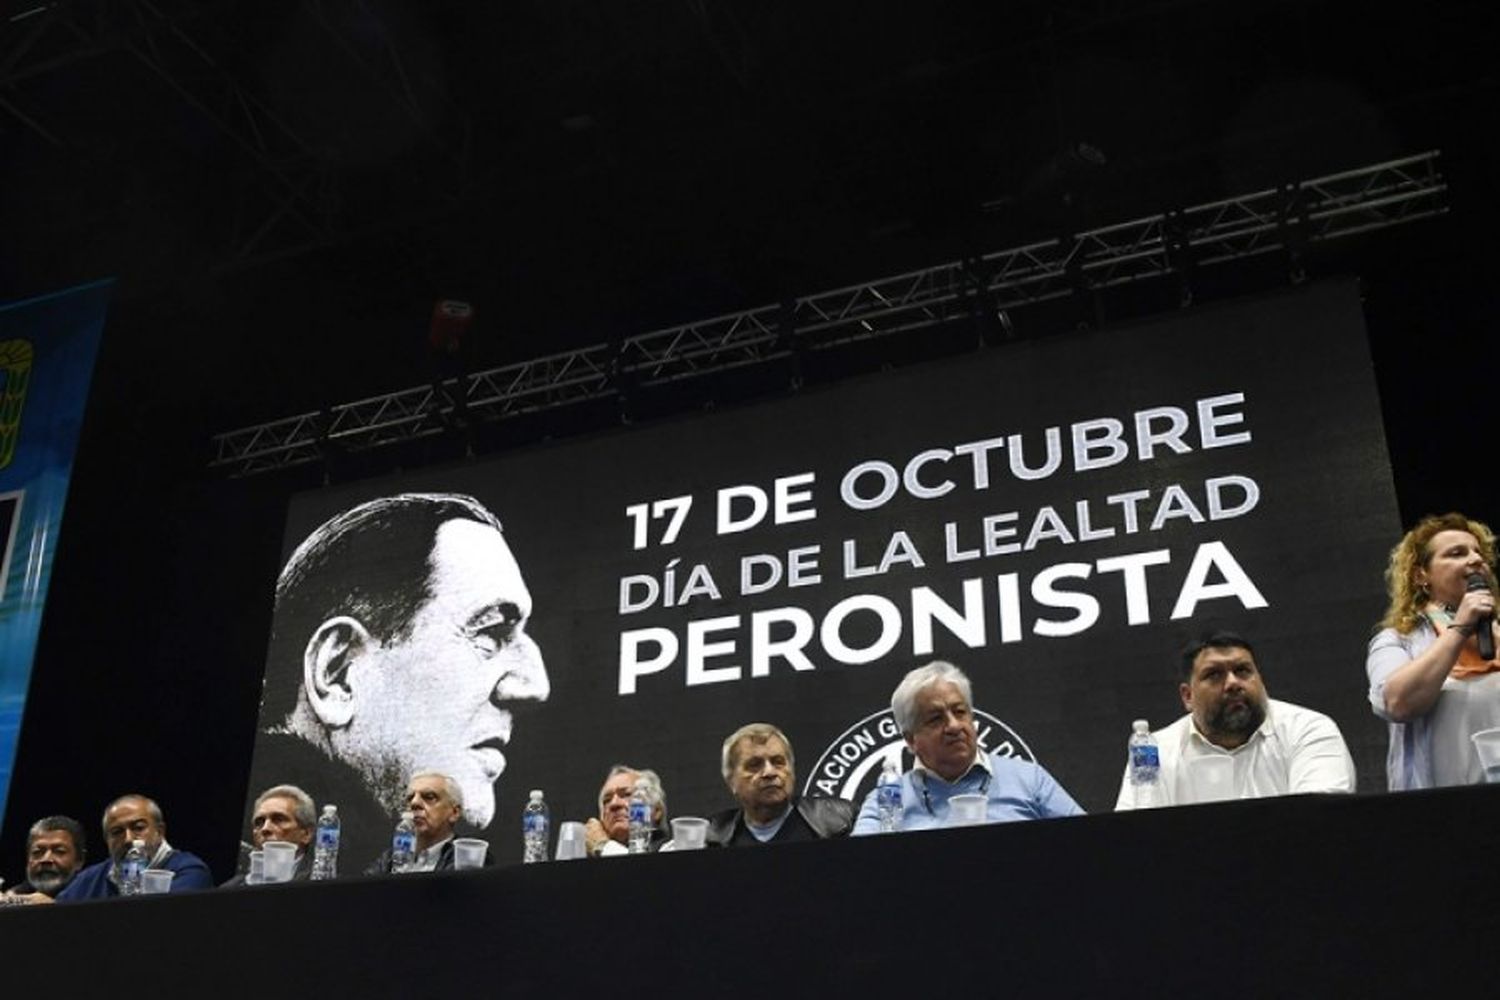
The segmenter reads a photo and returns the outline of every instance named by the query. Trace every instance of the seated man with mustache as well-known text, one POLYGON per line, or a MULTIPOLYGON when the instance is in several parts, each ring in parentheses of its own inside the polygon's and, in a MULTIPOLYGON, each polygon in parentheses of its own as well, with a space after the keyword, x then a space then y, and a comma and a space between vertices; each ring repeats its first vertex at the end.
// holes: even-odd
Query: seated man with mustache
POLYGON ((71 817, 56 815, 46 817, 35 822, 28 831, 26 880, 6 893, 11 902, 33 903, 55 898, 84 866, 86 855, 84 827, 71 817))
MULTIPOLYGON (((1161 805, 1229 798, 1249 798, 1313 792, 1354 792, 1356 782, 1354 764, 1336 723, 1321 713, 1286 702, 1269 699, 1249 641, 1233 633, 1220 631, 1195 640, 1182 652, 1180 694, 1187 715, 1154 734, 1159 744, 1161 805), (1210 788, 1202 775, 1215 766, 1227 773, 1210 788)), ((1137 808, 1128 768, 1117 801, 1116 810, 1137 808)))

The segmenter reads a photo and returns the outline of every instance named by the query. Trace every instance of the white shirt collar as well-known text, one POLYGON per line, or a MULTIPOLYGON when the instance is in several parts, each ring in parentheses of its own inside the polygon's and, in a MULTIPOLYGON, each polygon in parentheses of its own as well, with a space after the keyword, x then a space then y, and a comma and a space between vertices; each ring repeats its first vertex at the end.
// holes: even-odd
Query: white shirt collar
POLYGON ((1261 725, 1238 747, 1231 749, 1222 747, 1214 743, 1198 729, 1196 716, 1189 715, 1189 739, 1197 742, 1203 750, 1229 755, 1237 754, 1260 740, 1268 739, 1274 736, 1272 713, 1273 710, 1268 698, 1265 717, 1261 725))
POLYGON ((452 841, 454 837, 450 836, 422 850, 418 851, 414 860, 408 871, 432 871, 436 869, 444 847, 452 841))

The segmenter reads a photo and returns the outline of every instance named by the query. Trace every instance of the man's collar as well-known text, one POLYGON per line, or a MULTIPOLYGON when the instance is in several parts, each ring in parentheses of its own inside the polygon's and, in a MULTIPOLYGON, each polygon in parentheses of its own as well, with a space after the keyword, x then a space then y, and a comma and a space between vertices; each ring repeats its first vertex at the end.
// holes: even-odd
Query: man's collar
POLYGON ((987 752, 982 748, 976 747, 975 758, 968 768, 957 778, 950 782, 940 774, 928 767, 919 759, 915 760, 911 769, 915 772, 921 772, 925 777, 930 776, 939 780, 952 784, 962 780, 978 768, 982 770, 987 774, 993 775, 993 765, 987 752))
POLYGON ((429 859, 436 860, 440 855, 445 846, 449 844, 454 838, 451 833, 448 837, 434 843, 426 849, 417 851, 416 860, 423 863, 429 859))

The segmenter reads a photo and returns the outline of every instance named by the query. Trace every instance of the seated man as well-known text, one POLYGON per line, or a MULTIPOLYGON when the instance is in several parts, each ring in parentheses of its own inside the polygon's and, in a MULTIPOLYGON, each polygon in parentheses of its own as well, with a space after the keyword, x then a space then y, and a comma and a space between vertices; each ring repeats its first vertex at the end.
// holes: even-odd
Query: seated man
MULTIPOLYGON (((422 771, 412 776, 406 791, 406 807, 413 815, 413 824, 416 835, 416 853, 414 861, 403 870, 407 873, 454 869, 454 842, 455 828, 463 815, 463 793, 456 781, 448 775, 431 771, 422 771)), ((366 870, 365 874, 386 874, 392 871, 392 851, 388 847, 366 870)), ((486 867, 493 862, 487 849, 484 861, 486 867)))
POLYGON ((118 866, 135 840, 143 840, 148 859, 147 868, 168 870, 174 873, 170 888, 171 893, 214 888, 212 875, 204 862, 192 853, 175 849, 166 841, 164 816, 158 804, 144 795, 128 794, 117 799, 106 808, 101 825, 110 858, 85 868, 57 896, 59 902, 113 897, 118 895, 118 866))
POLYGON ((721 747, 721 772, 739 807, 711 816, 706 841, 721 846, 744 846, 774 842, 780 843, 841 837, 849 834, 854 814, 853 804, 843 799, 818 797, 804 798, 794 794, 795 777, 793 751, 788 738, 777 727, 764 723, 751 723, 733 732, 721 747))
MULTIPOLYGON (((251 842, 254 849, 259 850, 269 841, 289 842, 297 845, 296 861, 292 881, 309 880, 311 873, 311 847, 315 835, 317 818, 315 804, 307 793, 295 785, 277 785, 261 793, 254 803, 251 824, 251 842)), ((223 887, 236 887, 244 884, 244 874, 238 874, 223 887)))
MULTIPOLYGON (((1269 699, 1249 642, 1230 632, 1217 632, 1191 643, 1182 653, 1179 695, 1188 714, 1156 733, 1160 765, 1158 804, 1167 805, 1228 798, 1248 798, 1308 792, 1354 792, 1356 782, 1353 761, 1336 724, 1323 714, 1293 704, 1269 699)), ((1137 807, 1127 766, 1115 809, 1126 810, 1137 807)))
MULTIPOLYGON (((962 794, 984 794, 987 798, 986 823, 1080 815, 1083 811, 1045 769, 1031 762, 979 751, 969 679, 955 666, 940 660, 908 672, 892 695, 893 716, 916 762, 902 778, 902 810, 899 824, 900 830, 927 829, 947 825, 951 797, 962 794)), ((880 832, 876 791, 872 790, 861 807, 853 832, 856 836, 880 832)))
POLYGON ((589 819, 586 824, 585 839, 588 854, 592 857, 623 855, 628 853, 629 833, 629 805, 638 780, 644 779, 646 796, 651 810, 652 831, 647 852, 657 852, 670 838, 663 785, 654 770, 615 765, 609 772, 599 794, 599 817, 589 819))
POLYGON ((71 881, 83 864, 86 856, 84 830, 78 822, 70 817, 57 815, 43 818, 32 825, 28 833, 26 879, 7 894, 14 899, 29 903, 52 900, 71 881))

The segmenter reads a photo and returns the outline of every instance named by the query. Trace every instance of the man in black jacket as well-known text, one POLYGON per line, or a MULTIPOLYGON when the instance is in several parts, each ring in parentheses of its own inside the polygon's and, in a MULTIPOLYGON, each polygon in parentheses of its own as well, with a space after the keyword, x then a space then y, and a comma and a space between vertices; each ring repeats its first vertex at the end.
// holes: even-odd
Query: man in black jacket
POLYGON ((794 795, 794 760, 790 741, 777 727, 764 723, 752 723, 737 730, 724 741, 721 754, 721 768, 726 783, 740 806, 711 817, 707 841, 720 846, 745 846, 763 843, 806 841, 846 836, 852 827, 855 810, 853 803, 837 798, 805 798, 794 795))
MULTIPOLYGON (((457 824, 463 815, 463 797, 461 787, 452 777, 438 772, 425 771, 415 774, 407 786, 406 809, 412 813, 416 842, 414 860, 400 871, 406 873, 448 870, 455 867, 454 837, 457 824)), ((366 874, 392 874, 392 851, 388 848, 366 870, 366 874)), ((483 862, 487 867, 492 861, 487 849, 483 862)))
MULTIPOLYGON (((311 877, 312 848, 317 822, 316 806, 310 796, 297 785, 281 784, 263 791, 255 800, 251 820, 251 849, 261 850, 267 841, 283 841, 296 845, 296 858, 292 881, 306 881, 311 877)), ((246 885, 246 873, 238 873, 224 884, 224 889, 246 885)))

